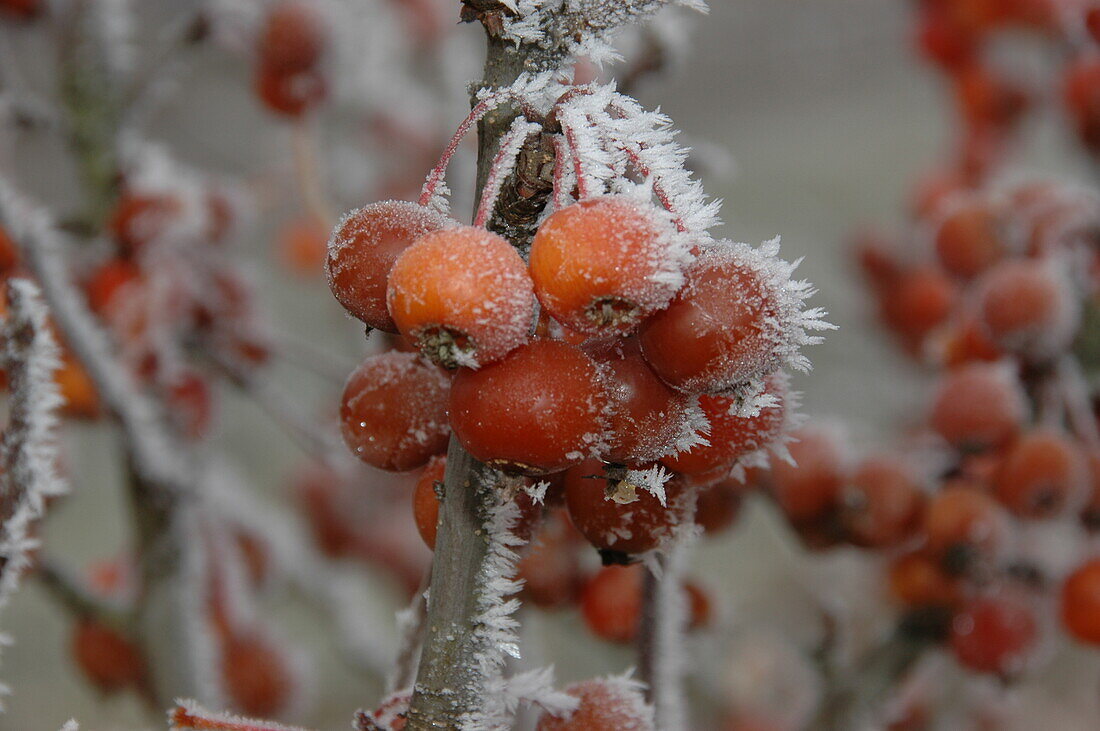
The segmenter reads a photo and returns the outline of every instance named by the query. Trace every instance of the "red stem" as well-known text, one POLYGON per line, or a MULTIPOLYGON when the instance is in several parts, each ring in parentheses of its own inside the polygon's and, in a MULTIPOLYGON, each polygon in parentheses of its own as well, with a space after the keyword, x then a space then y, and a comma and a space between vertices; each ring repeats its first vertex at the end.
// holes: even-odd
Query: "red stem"
POLYGON ((472 108, 470 112, 457 129, 436 165, 429 174, 422 190, 418 203, 423 206, 428 206, 440 182, 444 177, 448 166, 462 140, 469 132, 483 117, 502 103, 510 96, 510 92, 497 92, 489 95, 472 108))
POLYGON ((555 161, 553 175, 553 204, 556 211, 564 208, 568 203, 568 195, 569 191, 565 190, 565 159, 569 153, 562 137, 556 135, 553 139, 553 144, 555 155, 555 161))
POLYGON ((491 216, 504 182, 513 169, 523 141, 530 132, 531 126, 525 117, 521 115, 514 120, 508 132, 501 140, 499 148, 490 166, 473 224, 477 227, 484 227, 491 216))

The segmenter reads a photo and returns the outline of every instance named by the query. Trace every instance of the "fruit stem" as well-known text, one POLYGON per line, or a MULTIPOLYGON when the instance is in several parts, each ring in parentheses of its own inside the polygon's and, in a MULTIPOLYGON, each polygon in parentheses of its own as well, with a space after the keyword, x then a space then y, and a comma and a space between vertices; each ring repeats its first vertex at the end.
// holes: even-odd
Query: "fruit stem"
POLYGON ((553 205, 555 210, 560 210, 569 204, 569 192, 566 188, 565 172, 567 167, 569 153, 565 142, 561 136, 553 136, 553 146, 555 154, 555 161, 553 171, 553 205))
POLYGON ((513 171, 521 146, 529 135, 540 129, 539 125, 530 122, 521 114, 515 119, 506 135, 502 138, 499 149, 490 166, 487 179, 480 198, 480 202, 472 225, 483 228, 491 217, 500 194, 501 188, 505 180, 513 171))
POLYGON ((468 133, 482 118, 508 100, 510 95, 505 89, 488 95, 474 106, 471 111, 458 127, 437 163, 428 176, 422 190, 418 203, 422 206, 428 206, 431 202, 437 188, 444 177, 450 162, 457 151, 459 145, 468 133))

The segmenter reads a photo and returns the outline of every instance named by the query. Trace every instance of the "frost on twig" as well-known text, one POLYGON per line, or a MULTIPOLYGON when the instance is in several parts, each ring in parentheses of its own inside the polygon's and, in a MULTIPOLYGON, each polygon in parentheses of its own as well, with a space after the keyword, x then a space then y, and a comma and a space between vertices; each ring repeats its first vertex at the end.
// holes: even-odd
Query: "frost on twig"
POLYGON ((13 279, 8 282, 8 316, 3 325, 0 364, 7 373, 11 391, 9 422, 0 442, 0 590, 0 609, 7 604, 18 587, 21 577, 31 562, 30 553, 38 544, 32 534, 33 524, 42 516, 47 498, 65 493, 65 484, 57 472, 56 411, 63 401, 52 376, 59 366, 59 348, 49 328, 47 312, 37 287, 28 279, 13 279))
MULTIPOLYGON (((705 12, 708 6, 702 0, 515 0, 513 11, 504 18, 503 25, 506 38, 517 44, 529 44, 543 50, 551 56, 560 56, 563 48, 568 57, 584 56, 598 64, 619 59, 619 55, 610 43, 616 33, 626 26, 646 21, 665 7, 678 6, 705 12)), ((535 64, 552 60, 535 56, 532 60, 535 64)))
POLYGON ((191 699, 176 699, 176 705, 168 714, 168 718, 170 731, 308 731, 302 727, 290 726, 270 721, 244 718, 230 714, 210 711, 191 699))

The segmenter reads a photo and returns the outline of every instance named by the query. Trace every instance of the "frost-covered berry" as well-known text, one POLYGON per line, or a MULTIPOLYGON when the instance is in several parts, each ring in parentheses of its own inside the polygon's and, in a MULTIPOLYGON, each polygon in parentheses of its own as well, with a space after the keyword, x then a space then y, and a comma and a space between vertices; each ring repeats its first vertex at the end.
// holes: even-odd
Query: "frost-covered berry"
POLYGON ((610 677, 586 680, 566 687, 565 692, 579 700, 579 706, 571 713, 564 713, 559 717, 546 713, 541 717, 535 731, 607 731, 611 729, 618 731, 655 731, 652 708, 646 704, 640 683, 626 678, 610 677))
POLYGON ((579 349, 560 341, 535 340, 514 351, 502 360, 477 370, 461 369, 453 380, 449 405, 450 420, 456 436, 467 450, 479 460, 510 471, 535 475, 560 471, 603 449, 606 442, 607 420, 607 397, 602 377, 595 361, 579 349))
POLYGON ((1004 238, 1003 224, 998 212, 988 201, 977 198, 972 198, 958 203, 942 220, 935 238, 935 249, 941 263, 947 271, 959 277, 970 278, 984 271, 1005 256, 1007 248, 1004 238))
POLYGON ((984 493, 970 488, 952 486, 944 488, 929 499, 924 515, 921 531, 924 535, 928 552, 936 558, 949 562, 957 569, 965 570, 971 562, 997 556, 1005 549, 1011 538, 1011 523, 1008 513, 995 499, 984 493))
POLYGON ((1019 259, 1002 262, 988 271, 980 280, 980 321, 993 342, 1004 351, 1033 359, 1043 359, 1055 356, 1070 345, 1078 325, 1078 307, 1071 282, 1065 271, 1050 260, 1019 259))
POLYGON ((802 311, 803 299, 813 292, 808 283, 791 281, 792 266, 777 258, 779 242, 773 241, 756 250, 744 244, 721 243, 703 251, 685 273, 686 284, 667 308, 656 313, 640 326, 639 335, 643 355, 657 374, 675 388, 690 393, 715 392, 738 388, 760 379, 784 365, 805 371, 810 362, 799 352, 802 345, 818 342, 818 338, 808 337, 805 330, 826 327, 820 320, 821 311, 802 311))
POLYGON ((1035 429, 1023 435, 1014 442, 1004 456, 994 478, 994 490, 998 499, 1016 515, 1023 518, 1045 518, 1061 514, 1070 506, 1078 504, 1088 486, 1088 468, 1081 450, 1071 438, 1060 432, 1048 429, 1035 429))
POLYGON ((399 331, 418 345, 421 352, 433 361, 450 368, 461 366, 475 368, 492 363, 527 341, 535 306, 533 286, 525 264, 516 251, 505 239, 486 230, 469 226, 461 226, 428 233, 399 255, 390 273, 387 296, 389 311, 399 331))
POLYGON ((324 99, 327 93, 327 85, 320 69, 323 54, 327 45, 327 33, 314 7, 299 0, 283 0, 269 10, 257 39, 257 64, 254 83, 259 97, 271 110, 290 116, 299 116, 324 99))
POLYGON ((1068 575, 1061 589, 1061 619, 1064 629, 1077 640, 1094 645, 1100 645, 1100 558, 1091 558, 1068 575))
POLYGON ((662 504, 650 491, 635 489, 636 500, 624 504, 608 498, 608 492, 615 492, 616 478, 608 475, 603 464, 596 460, 589 460, 569 469, 565 476, 565 499, 570 518, 576 527, 594 547, 601 550, 630 555, 640 553, 657 547, 676 523, 675 499, 679 493, 676 483, 666 484, 666 506, 662 504))
POLYGON ((878 548, 896 545, 913 536, 920 524, 925 500, 925 494, 912 467, 902 459, 892 455, 882 455, 861 460, 842 492, 842 518, 847 538, 855 545, 878 548))
POLYGON ((656 375, 638 352, 636 340, 629 340, 599 347, 588 346, 584 349, 604 366, 605 381, 610 402, 608 450, 605 457, 607 461, 633 465, 655 461, 688 443, 698 442, 697 430, 705 428, 693 398, 671 388, 656 375))
POLYGON ((434 551, 438 526, 440 502, 436 489, 437 483, 443 483, 445 474, 446 460, 445 455, 436 455, 431 459, 418 478, 413 493, 413 513, 418 532, 428 548, 434 551))
POLYGON ((739 415, 739 400, 721 395, 703 395, 698 397, 699 406, 709 426, 704 432, 706 443, 700 443, 665 459, 661 462, 674 471, 691 475, 700 475, 723 467, 730 468, 741 457, 765 448, 774 443, 781 437, 787 424, 789 403, 788 379, 781 371, 767 378, 764 394, 770 397, 771 404, 760 409, 758 414, 747 416, 739 415))
POLYGON ((921 267, 902 273, 892 282, 890 287, 880 293, 879 302, 883 319, 888 327, 911 344, 919 344, 928 333, 948 319, 958 300, 958 287, 941 269, 929 266, 921 267))
POLYGON ((930 417, 931 427, 952 446, 962 450, 981 450, 1005 444, 1019 431, 1027 415, 1027 401, 1021 385, 1012 371, 1002 363, 978 363, 966 365, 950 371, 941 378, 934 394, 930 417))
POLYGON ((650 313, 666 305, 683 283, 682 269, 689 256, 688 249, 669 223, 649 205, 631 197, 616 195, 584 200, 552 213, 540 226, 532 242, 529 265, 538 299, 555 319, 578 331, 595 334, 625 333, 631 330, 650 313))
POLYGON ((345 386, 340 410, 341 430, 346 444, 359 459, 379 469, 395 471, 406 471, 422 466, 433 456, 445 451, 449 433, 446 406, 449 382, 445 373, 420 361, 414 354, 391 351, 366 358, 349 378, 345 386))
POLYGON ((957 661, 967 669, 1009 677, 1020 672, 1033 652, 1039 638, 1039 626, 1033 609, 1022 599, 1005 595, 976 598, 965 604, 952 620, 949 645, 957 661))
POLYGON ((351 315, 373 328, 396 333, 397 327, 389 313, 386 298, 389 275, 398 256, 422 235, 454 224, 449 218, 428 207, 405 201, 383 201, 352 211, 336 226, 329 243, 325 267, 330 287, 335 297, 351 315))
POLYGON ((113 692, 128 688, 139 688, 146 680, 147 669, 144 657, 135 643, 112 628, 94 619, 83 619, 75 626, 72 641, 73 659, 90 682, 103 692, 113 692))

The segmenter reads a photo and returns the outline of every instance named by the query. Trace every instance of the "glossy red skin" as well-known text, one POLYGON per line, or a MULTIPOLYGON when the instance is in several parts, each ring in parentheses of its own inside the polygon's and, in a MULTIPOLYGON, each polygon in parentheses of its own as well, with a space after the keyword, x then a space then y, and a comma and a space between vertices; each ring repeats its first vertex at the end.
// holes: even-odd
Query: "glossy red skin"
POLYGON ((587 582, 581 596, 581 612, 588 629, 602 639, 616 643, 630 643, 635 639, 641 615, 643 574, 646 569, 640 563, 628 566, 607 566, 602 568, 587 582))
POLYGON ((949 444, 964 451, 977 451, 1003 445, 1012 439, 1020 428, 1026 415, 1026 402, 1021 387, 996 364, 974 362, 955 369, 942 376, 933 399, 930 419, 931 425, 949 444))
POLYGON ((636 351, 627 353, 624 357, 596 358, 604 364, 608 395, 613 405, 609 418, 611 437, 606 459, 611 462, 633 465, 655 461, 668 453, 672 444, 682 435, 691 401, 689 397, 672 389, 657 376, 636 351))
POLYGON ((1087 489, 1088 478, 1087 465, 1081 450, 1075 442, 1063 434, 1050 430, 1036 429, 1021 436, 1006 453, 994 479, 994 487, 997 498, 1016 515, 1023 518, 1047 518, 1061 514, 1069 505, 1077 502, 1087 489))
POLYGON ((331 247, 326 258, 326 271, 333 294, 349 313, 371 327, 393 333, 398 330, 387 308, 386 296, 389 274, 398 256, 420 236, 448 225, 448 218, 429 208, 407 201, 384 201, 366 206, 350 214, 333 233, 333 240, 344 245, 331 247))
POLYGON ((723 532, 735 524, 741 512, 745 487, 732 477, 699 489, 696 498, 695 523, 701 527, 707 535, 714 535, 723 532))
POLYGON ((580 706, 567 718, 556 718, 548 714, 542 714, 535 731, 656 731, 647 712, 642 710, 644 703, 641 697, 623 698, 621 690, 612 688, 601 679, 592 679, 568 686, 564 692, 580 699, 580 706))
POLYGON ((1034 612, 1025 604, 1013 598, 990 598, 975 599, 962 607, 952 621, 949 643, 955 657, 963 666, 974 671, 1009 676, 1018 673, 1038 641, 1039 631, 1034 612))
MULTIPOLYGON (((662 506, 656 497, 644 490, 637 490, 638 501, 627 504, 620 504, 604 498, 606 483, 602 462, 589 460, 570 469, 565 476, 566 505, 572 522, 591 544, 598 549, 612 550, 628 554, 636 554, 655 548, 667 534, 674 519, 674 509, 662 506), (629 536, 620 535, 629 531, 629 536)), ((680 488, 674 481, 665 485, 668 505, 673 505, 680 488)))
POLYGON ((884 456, 864 460, 857 468, 843 491, 844 523, 848 538, 854 545, 879 548, 896 545, 913 536, 920 524, 926 496, 909 468, 897 458, 884 456))
POLYGON ((98 621, 87 619, 77 623, 72 640, 72 650, 75 662, 92 684, 106 692, 113 692, 127 688, 140 687, 145 681, 147 668, 143 657, 138 648, 132 641, 98 621))
POLYGON ((447 376, 437 368, 425 364, 412 354, 391 351, 381 355, 368 357, 350 377, 345 387, 340 410, 341 430, 346 444, 359 459, 380 469, 392 471, 406 471, 425 465, 432 456, 445 452, 448 440, 446 401, 448 386, 447 376), (398 370, 398 374, 381 381, 381 374, 389 372, 391 365, 398 370))
POLYGON ((775 334, 762 323, 776 319, 774 295, 754 271, 727 260, 701 257, 686 271, 686 285, 667 308, 654 314, 639 327, 639 339, 644 357, 656 373, 668 384, 688 394, 728 389, 777 367, 773 354, 775 334))
POLYGON ((753 417, 742 417, 729 412, 735 401, 729 397, 718 395, 699 395, 699 404, 710 425, 710 430, 706 437, 710 444, 696 446, 687 451, 666 457, 662 461, 670 470, 690 475, 699 475, 725 467, 729 468, 742 456, 772 444, 782 434, 786 421, 786 386, 784 380, 770 378, 765 392, 778 398, 778 404, 762 409, 758 415, 753 417))
POLYGON ((1069 634, 1078 640, 1093 645, 1100 645, 1100 559, 1093 558, 1083 564, 1067 577, 1061 589, 1061 617, 1062 625, 1069 634))
POLYGON ((823 431, 804 429, 792 435, 795 439, 788 446, 796 465, 777 459, 772 461, 771 472, 771 489, 776 502, 792 522, 805 524, 820 520, 837 507, 841 489, 845 476, 843 457, 834 439, 823 431))
POLYGON ((434 551, 438 526, 440 501, 435 489, 436 483, 441 483, 444 479, 446 463, 446 457, 441 455, 432 458, 417 480, 413 495, 413 508, 414 518, 418 531, 428 548, 434 551))
POLYGON ((501 360, 476 370, 459 369, 451 388, 449 410, 452 429, 464 447, 478 459, 514 472, 535 475, 557 472, 580 462, 593 446, 588 436, 604 434, 606 427, 603 418, 607 397, 596 363, 579 349, 560 341, 536 340, 515 350, 501 360))
POLYGON ((257 717, 270 717, 278 715, 285 707, 294 690, 294 681, 285 657, 261 635, 243 632, 230 634, 224 638, 222 649, 222 666, 226 692, 234 708, 247 715, 257 717))

